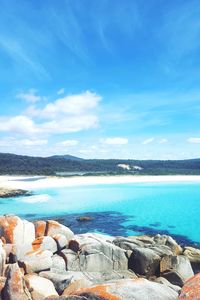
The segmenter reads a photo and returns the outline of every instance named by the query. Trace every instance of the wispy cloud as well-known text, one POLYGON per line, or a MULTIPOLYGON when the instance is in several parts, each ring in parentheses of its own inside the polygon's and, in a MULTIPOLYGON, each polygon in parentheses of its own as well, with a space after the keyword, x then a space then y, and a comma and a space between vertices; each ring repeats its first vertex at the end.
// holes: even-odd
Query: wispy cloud
POLYGON ((160 142, 158 143, 162 144, 166 144, 168 141, 168 139, 164 138, 158 141, 160 142))
POLYGON ((7 137, 5 138, 0 139, 0 147, 8 148, 17 147, 21 148, 24 147, 30 147, 32 148, 36 146, 41 146, 49 144, 47 139, 20 139, 13 137, 7 137))
POLYGON ((33 71, 38 77, 42 76, 46 78, 50 78, 48 73, 45 69, 39 62, 37 58, 34 58, 30 56, 24 46, 21 45, 19 41, 15 40, 14 37, 9 38, 8 36, 5 37, 1 36, 0 39, 0 49, 1 49, 19 66, 24 65, 22 66, 27 68, 27 67, 33 71))
POLYGON ((102 144, 113 145, 123 145, 128 144, 128 140, 127 138, 119 137, 114 137, 110 138, 100 139, 100 141, 102 144))
POLYGON ((151 137, 153 138, 149 138, 143 141, 142 144, 144 145, 152 143, 155 139, 156 138, 151 137))
POLYGON ((23 100, 29 103, 35 103, 41 100, 42 98, 44 98, 39 95, 37 95, 37 90, 33 89, 28 90, 30 91, 25 92, 21 92, 17 94, 16 98, 23 100))
MULTIPOLYGON (((178 3, 178 9, 175 5, 170 11, 166 11, 164 28, 162 28, 161 33, 163 36, 163 40, 166 44, 166 47, 171 56, 177 59, 181 59, 184 55, 188 55, 191 51, 195 51, 199 49, 200 45, 200 34, 199 36, 200 29, 200 25, 199 18, 200 8, 198 0, 193 0, 191 1, 184 1, 180 6, 178 3)), ((195 57, 193 56, 190 58, 192 59, 195 57)))
POLYGON ((200 143, 200 137, 191 137, 186 140, 190 143, 200 143))
POLYGON ((65 93, 65 89, 63 88, 62 88, 58 90, 57 93, 59 95, 61 95, 65 93))
POLYGON ((63 141, 62 141, 58 143, 57 142, 57 146, 66 147, 71 147, 75 146, 79 144, 79 141, 75 140, 65 140, 63 141))

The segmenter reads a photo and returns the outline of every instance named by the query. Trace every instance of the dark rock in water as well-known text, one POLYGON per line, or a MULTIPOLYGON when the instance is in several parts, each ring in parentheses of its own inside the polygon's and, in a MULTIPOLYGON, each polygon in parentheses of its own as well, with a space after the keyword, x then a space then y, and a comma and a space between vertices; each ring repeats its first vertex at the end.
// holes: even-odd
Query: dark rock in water
POLYGON ((161 223, 160 222, 157 222, 149 224, 149 226, 156 227, 162 226, 161 225, 161 223))
POLYGON ((166 227, 171 228, 175 228, 177 227, 173 225, 169 225, 166 227))
POLYGON ((8 198, 12 197, 27 196, 31 196, 33 193, 32 192, 20 189, 10 189, 0 188, 0 198, 8 198))
POLYGON ((79 216, 81 217, 77 217, 77 221, 81 222, 86 221, 91 221, 94 219, 92 217, 88 216, 79 216))
MULTIPOLYGON (((108 211, 104 212, 92 212, 84 213, 84 217, 91 218, 92 218, 92 220, 87 222, 88 221, 79 221, 78 218, 80 218, 80 214, 68 214, 63 216, 63 215, 55 217, 56 216, 50 217, 53 219, 59 220, 60 223, 68 227, 77 234, 80 234, 90 232, 100 232, 104 234, 108 234, 114 236, 126 236, 127 234, 127 229, 124 223, 128 221, 132 220, 132 217, 124 215, 120 213, 111 211, 108 211)), ((40 217, 44 220, 48 218, 46 217, 40 217)), ((48 219, 50 218, 49 216, 48 219)))

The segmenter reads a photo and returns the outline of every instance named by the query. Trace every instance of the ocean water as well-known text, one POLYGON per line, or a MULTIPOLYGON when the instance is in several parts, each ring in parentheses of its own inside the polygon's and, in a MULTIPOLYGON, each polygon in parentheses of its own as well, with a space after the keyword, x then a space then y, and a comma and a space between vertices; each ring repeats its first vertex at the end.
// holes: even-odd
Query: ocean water
POLYGON ((123 235, 148 234, 164 233, 169 234, 177 238, 181 243, 194 245, 200 248, 200 183, 144 183, 80 186, 75 187, 42 189, 33 191, 34 195, 26 197, 9 198, 0 200, 0 214, 11 213, 16 214, 31 219, 45 217, 59 217, 63 223, 72 227, 75 232, 97 231, 115 235, 123 235), (86 215, 91 216, 92 220, 87 222, 77 222, 77 216, 86 215))

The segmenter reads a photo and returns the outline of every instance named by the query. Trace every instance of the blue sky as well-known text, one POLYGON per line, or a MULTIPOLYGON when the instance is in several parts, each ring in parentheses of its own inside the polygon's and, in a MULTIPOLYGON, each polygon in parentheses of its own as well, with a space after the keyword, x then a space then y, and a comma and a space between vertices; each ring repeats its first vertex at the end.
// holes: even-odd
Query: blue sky
POLYGON ((56 154, 70 154, 88 158, 105 158, 176 159, 200 157, 200 132, 199 128, 200 110, 200 7, 199 0, 85 0, 47 0, 43 1, 29 0, 1 0, 0 21, 0 152, 46 156, 56 154))

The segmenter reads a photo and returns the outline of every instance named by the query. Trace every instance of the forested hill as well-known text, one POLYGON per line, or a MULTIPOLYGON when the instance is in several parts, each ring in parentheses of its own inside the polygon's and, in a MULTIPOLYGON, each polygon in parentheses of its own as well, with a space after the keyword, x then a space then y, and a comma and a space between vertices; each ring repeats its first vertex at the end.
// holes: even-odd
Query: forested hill
POLYGON ((47 158, 39 157, 24 156, 4 153, 0 153, 0 175, 8 174, 19 175, 17 174, 28 175, 56 175, 57 173, 61 174, 69 172, 69 176, 71 174, 78 173, 86 175, 93 174, 130 174, 153 175, 178 174, 200 174, 200 159, 178 160, 170 160, 166 161, 156 160, 142 160, 106 159, 108 160, 96 159, 86 160, 71 156, 70 155, 46 157, 47 158))

